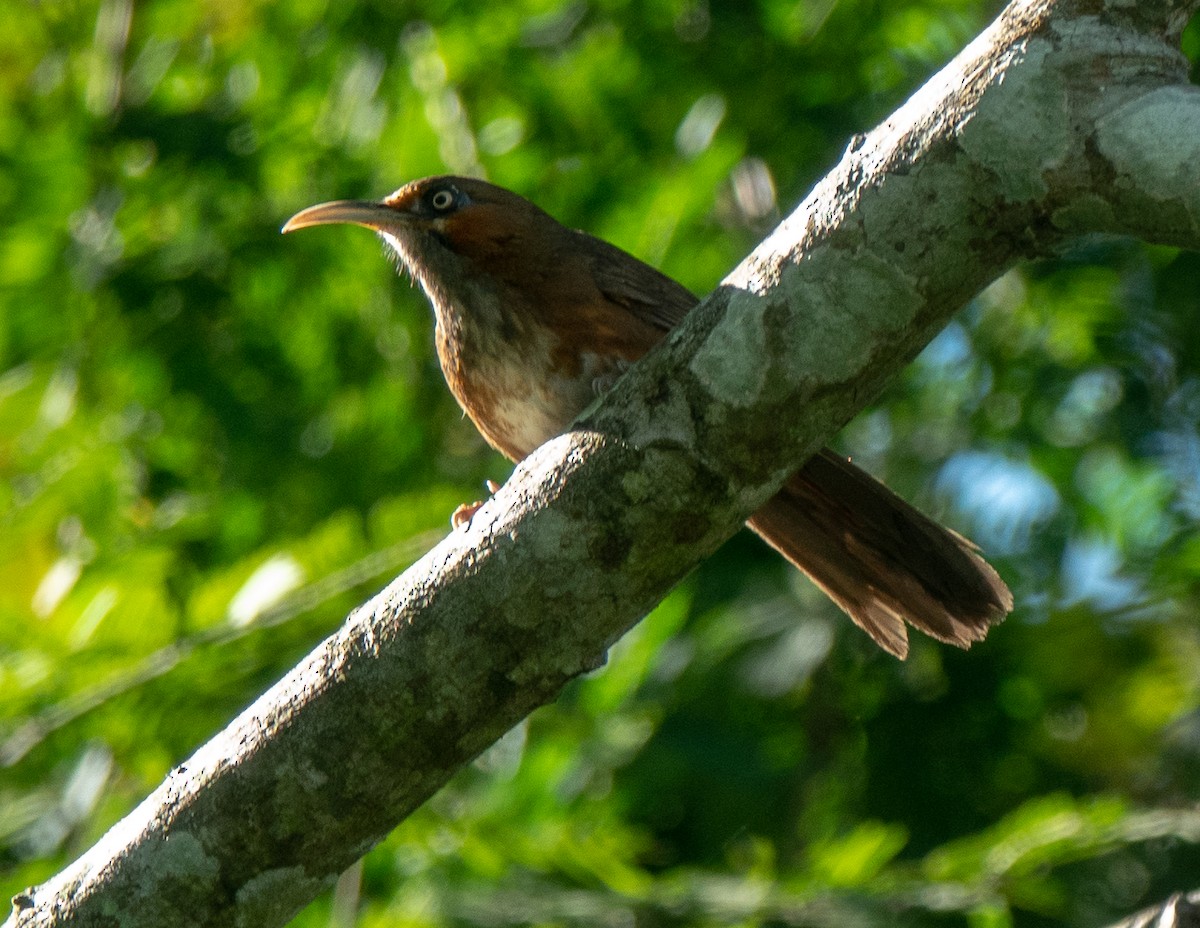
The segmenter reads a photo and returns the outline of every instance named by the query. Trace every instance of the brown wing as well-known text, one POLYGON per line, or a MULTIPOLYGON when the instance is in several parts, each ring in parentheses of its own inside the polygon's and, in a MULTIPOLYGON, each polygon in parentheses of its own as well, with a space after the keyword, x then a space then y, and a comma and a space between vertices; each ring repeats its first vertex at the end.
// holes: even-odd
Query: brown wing
POLYGON ((689 290, 671 278, 609 243, 586 235, 593 245, 588 250, 592 274, 597 286, 607 299, 623 307, 641 321, 665 332, 678 325, 700 300, 689 290))

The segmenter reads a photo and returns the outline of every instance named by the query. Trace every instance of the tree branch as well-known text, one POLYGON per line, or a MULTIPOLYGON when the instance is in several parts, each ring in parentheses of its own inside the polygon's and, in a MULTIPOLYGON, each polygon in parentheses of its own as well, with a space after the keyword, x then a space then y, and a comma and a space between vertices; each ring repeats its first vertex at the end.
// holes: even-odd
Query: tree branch
POLYGON ((17 896, 8 925, 280 925, 488 745, 579 674, 604 662, 604 650, 740 525, 800 463, 877 394, 974 293, 1020 258, 1051 254, 1069 235, 1091 231, 1125 232, 1197 247, 1197 186, 1170 182, 1195 168, 1195 121, 1175 117, 1197 106, 1173 41, 1198 3, 1017 2, 887 122, 853 145, 836 169, 667 341, 643 361, 570 433, 537 450, 474 518, 363 607, 299 666, 191 758, 82 858, 43 885, 17 896))
POLYGON ((1159 905, 1145 910, 1109 927, 1113 928, 1200 928, 1200 891, 1195 891, 1186 894, 1176 893, 1159 905))

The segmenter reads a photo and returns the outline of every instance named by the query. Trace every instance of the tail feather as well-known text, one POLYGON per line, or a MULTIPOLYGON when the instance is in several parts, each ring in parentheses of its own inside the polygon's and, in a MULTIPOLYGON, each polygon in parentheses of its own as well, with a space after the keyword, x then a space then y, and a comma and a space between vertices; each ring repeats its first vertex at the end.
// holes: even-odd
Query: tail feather
POLYGON ((985 637, 989 628, 1003 619, 1014 605, 1010 590, 970 541, 930 519, 865 472, 825 449, 789 480, 780 492, 750 518, 748 525, 816 583, 884 649, 903 660, 908 650, 906 622, 939 640, 965 648, 985 637))

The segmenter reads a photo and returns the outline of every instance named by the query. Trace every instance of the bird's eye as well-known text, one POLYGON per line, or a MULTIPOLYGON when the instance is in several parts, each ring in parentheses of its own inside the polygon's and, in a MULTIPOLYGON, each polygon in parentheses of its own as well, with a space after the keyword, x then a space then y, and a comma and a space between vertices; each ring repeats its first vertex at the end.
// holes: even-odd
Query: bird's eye
POLYGON ((430 203, 436 211, 443 212, 450 210, 454 206, 456 198, 454 191, 448 188, 444 188, 438 190, 433 193, 430 199, 430 203))

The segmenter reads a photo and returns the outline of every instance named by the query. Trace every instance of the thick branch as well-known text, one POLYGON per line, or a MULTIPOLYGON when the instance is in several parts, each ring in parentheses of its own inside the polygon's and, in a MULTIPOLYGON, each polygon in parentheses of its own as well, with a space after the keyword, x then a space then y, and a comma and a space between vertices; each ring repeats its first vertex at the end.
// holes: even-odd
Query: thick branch
MULTIPOLYGON (((362 608, 295 670, 181 767, 83 858, 45 884, 18 897, 10 925, 280 925, 447 781, 452 774, 534 708, 553 699, 568 680, 603 661, 605 649, 738 527, 816 447, 867 403, 971 296, 1020 257, 1049 253, 1070 233, 1092 230, 1145 232, 1164 216, 1176 242, 1195 244, 1195 189, 1169 197, 1170 163, 1134 172, 1129 161, 1128 121, 1189 98, 1179 53, 1143 32, 1118 33, 1114 18, 1069 12, 1103 3, 1018 2, 887 122, 858 143, 812 194, 668 341, 636 367, 574 432, 539 449, 474 519, 362 608), (1146 215, 1123 216, 1142 177, 1153 182, 1136 200, 1146 215), (1113 41, 1124 50, 1119 76, 1111 81, 1113 41)), ((1164 31, 1196 5, 1155 3, 1164 31)))
POLYGON ((1161 904, 1143 911, 1110 927, 1111 928, 1200 928, 1200 891, 1194 891, 1188 894, 1176 893, 1161 904))
POLYGON ((1200 241, 1200 132, 1200 87, 1175 85, 1154 88, 1098 119, 1094 136, 1095 150, 1111 174, 1111 228, 1136 235, 1149 241, 1195 249, 1200 241))

